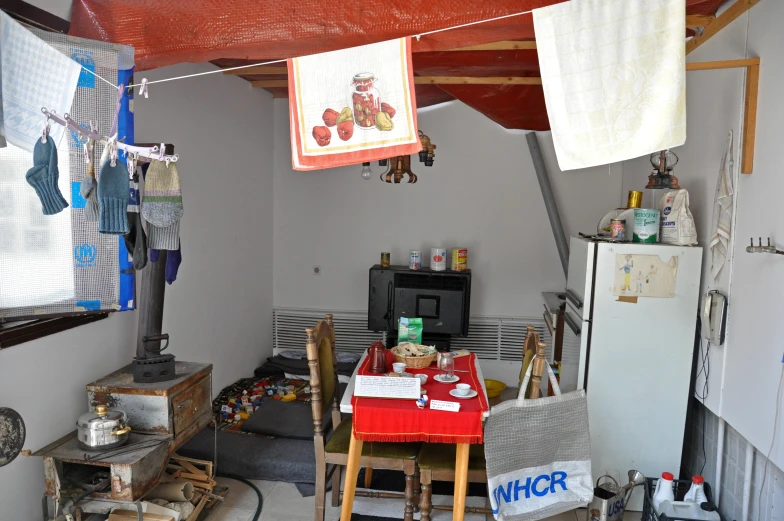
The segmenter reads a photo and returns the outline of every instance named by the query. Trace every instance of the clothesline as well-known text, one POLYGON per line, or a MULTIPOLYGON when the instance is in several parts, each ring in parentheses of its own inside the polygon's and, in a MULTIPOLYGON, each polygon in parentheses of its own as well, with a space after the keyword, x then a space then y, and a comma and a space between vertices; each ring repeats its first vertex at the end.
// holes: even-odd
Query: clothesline
MULTIPOLYGON (((228 68, 174 77, 151 81, 145 81, 144 84, 147 85, 196 77, 206 75, 219 73, 246 68, 254 67, 286 62, 286 59, 279 59, 270 61, 256 63, 228 68)), ((418 41, 423 36, 490 22, 520 16, 527 14, 531 14, 533 10, 519 12, 496 17, 428 31, 414 35, 418 41)), ((82 66, 84 70, 116 89, 118 87, 108 80, 107 80, 86 67, 82 66)), ((130 84, 127 88, 137 87, 141 87, 142 83, 137 84, 130 84)))

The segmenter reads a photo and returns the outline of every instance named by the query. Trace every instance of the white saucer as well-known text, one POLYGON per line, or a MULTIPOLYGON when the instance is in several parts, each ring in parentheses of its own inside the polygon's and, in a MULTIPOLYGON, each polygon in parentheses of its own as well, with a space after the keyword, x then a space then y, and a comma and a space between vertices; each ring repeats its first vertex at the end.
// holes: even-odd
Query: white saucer
POLYGON ((467 395, 462 395, 458 394, 457 389, 453 389, 448 393, 452 396, 461 399, 469 399, 474 397, 478 394, 476 390, 471 389, 467 395))
POLYGON ((446 379, 443 375, 439 374, 434 377, 434 380, 440 383, 445 383, 447 384, 456 383, 461 379, 456 375, 451 379, 446 379))

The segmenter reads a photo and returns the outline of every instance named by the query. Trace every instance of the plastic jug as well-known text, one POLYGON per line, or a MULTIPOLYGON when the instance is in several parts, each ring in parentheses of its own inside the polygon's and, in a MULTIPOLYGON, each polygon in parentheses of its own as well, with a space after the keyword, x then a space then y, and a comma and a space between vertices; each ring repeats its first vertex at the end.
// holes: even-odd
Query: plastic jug
POLYGON ((683 500, 684 501, 696 503, 698 506, 708 501, 708 500, 704 491, 704 477, 700 475, 695 475, 692 479, 692 483, 683 500))
POLYGON ((657 509, 659 515, 663 514, 667 516, 667 519, 674 520, 695 520, 722 521, 717 511, 708 511, 704 510, 696 503, 684 501, 670 501, 664 500, 657 509))
POLYGON ((674 498, 673 480, 674 478, 673 474, 665 471, 657 482, 655 489, 654 495, 652 500, 654 508, 661 514, 660 506, 662 502, 666 501, 673 502, 674 498))

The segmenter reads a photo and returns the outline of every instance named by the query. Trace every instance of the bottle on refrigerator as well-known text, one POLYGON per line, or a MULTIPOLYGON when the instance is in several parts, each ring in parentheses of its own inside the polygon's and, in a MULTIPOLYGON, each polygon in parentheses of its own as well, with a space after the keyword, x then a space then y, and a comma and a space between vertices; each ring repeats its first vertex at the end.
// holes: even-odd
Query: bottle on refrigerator
POLYGON ((683 500, 696 503, 698 506, 709 501, 704 491, 704 477, 700 475, 695 475, 692 479, 692 483, 683 500))
POLYGON ((673 502, 674 498, 673 480, 674 478, 673 474, 665 471, 657 482, 653 498, 653 505, 657 512, 660 512, 660 506, 664 501, 673 502))

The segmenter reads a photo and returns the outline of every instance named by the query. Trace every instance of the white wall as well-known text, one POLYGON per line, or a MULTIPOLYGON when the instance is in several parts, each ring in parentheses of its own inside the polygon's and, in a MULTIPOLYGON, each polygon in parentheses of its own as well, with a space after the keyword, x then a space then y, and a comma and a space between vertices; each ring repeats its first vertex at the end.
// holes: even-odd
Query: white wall
MULTIPOLYGON (((100 321, 0 351, 0 407, 11 407, 21 414, 26 424, 25 449, 37 450, 74 430, 77 418, 87 410, 86 385, 128 363, 135 350, 136 326, 136 312, 124 312, 100 321)), ((41 520, 41 496, 44 490, 43 464, 40 458, 19 456, 11 464, 0 468, 0 519, 18 521, 41 520)))
MULTIPOLYGON (((706 406, 723 418, 764 455, 769 449, 773 436, 777 389, 782 370, 784 331, 779 327, 782 309, 780 295, 784 282, 784 259, 778 256, 745 253, 749 237, 770 237, 773 243, 784 250, 784 215, 781 211, 781 195, 784 190, 784 180, 780 175, 783 105, 780 86, 784 79, 784 60, 779 23, 784 17, 784 2, 761 2, 688 57, 692 62, 760 56, 761 70, 754 170, 752 175, 738 174, 741 157, 738 148, 742 132, 743 91, 745 78, 743 70, 688 72, 687 77, 688 138, 686 145, 674 150, 681 158, 676 170, 682 186, 690 191, 692 211, 698 226, 700 242, 706 249, 702 290, 717 289, 729 295, 727 338, 723 347, 711 347, 709 389, 706 406), (708 273, 710 258, 707 250, 718 169, 726 134, 729 129, 735 130, 735 222, 732 258, 716 282, 708 273)), ((647 158, 624 163, 624 189, 643 185, 648 167, 647 158)), ((784 416, 780 410, 777 437, 770 460, 780 468, 784 468, 784 416)))
MULTIPOLYGON (((180 359, 214 363, 214 392, 250 373, 272 352, 272 240, 273 234, 272 99, 270 94, 239 78, 215 74, 181 82, 152 85, 149 99, 137 97, 135 101, 136 142, 172 142, 180 159, 177 163, 182 182, 184 210, 180 231, 183 260, 177 280, 166 288, 163 331, 171 335, 170 351, 180 359)), ((215 69, 210 65, 183 64, 137 74, 137 81, 145 76, 149 81, 215 69)))
MULTIPOLYGON (((272 99, 268 93, 252 88, 242 79, 215 74, 186 84, 166 83, 156 86, 149 98, 135 100, 136 141, 173 142, 181 158, 178 163, 184 193, 184 214, 181 224, 183 262, 176 282, 166 289, 163 330, 171 335, 170 351, 182 360, 214 363, 214 392, 253 371, 272 350, 271 312, 272 306, 272 99)), ((102 321, 0 351, 0 406, 17 409, 27 423, 26 449, 36 450, 74 430, 77 417, 87 411, 85 385, 129 363, 135 353, 137 312, 124 312, 102 321)), ((40 500, 44 487, 41 459, 21 457, 0 470, 0 520, 40 520, 40 500)), ((212 65, 181 65, 144 73, 148 80, 210 70, 212 65)))
MULTIPOLYGON (((739 173, 739 145, 741 137, 741 120, 743 104, 744 69, 687 72, 687 140, 686 145, 672 149, 680 157, 674 171, 682 188, 689 190, 691 210, 698 230, 698 240, 704 251, 701 291, 718 290, 728 296, 730 267, 728 262, 715 281, 710 273, 711 257, 708 247, 710 241, 714 195, 720 163, 728 131, 734 132, 733 152, 735 160, 732 172, 736 187, 739 173)), ((718 36, 688 56, 689 62, 742 58, 745 40, 745 23, 736 22, 728 27, 718 36)), ((710 366, 706 404, 714 413, 719 414, 725 346, 711 346, 709 354, 710 366)), ((652 167, 647 156, 624 162, 623 173, 624 190, 643 190, 652 167)), ((645 206, 656 205, 663 191, 645 190, 645 206)), ((704 375, 700 375, 696 384, 698 393, 703 393, 704 375)))
MULTIPOLYGON (((314 172, 298 172, 291 169, 287 100, 275 101, 275 159, 274 306, 339 310, 366 310, 368 268, 379 261, 380 251, 391 251, 393 264, 408 264, 408 249, 420 249, 427 259, 431 247, 468 247, 468 263, 473 272, 471 313, 476 315, 541 316, 541 291, 564 289, 565 280, 523 132, 509 132, 458 101, 419 111, 419 126, 437 145, 435 166, 429 168, 415 161, 412 169, 420 177, 416 185, 390 185, 379 181, 380 166, 372 165, 375 175, 369 182, 361 179, 358 166, 314 172), (321 275, 313 275, 313 265, 321 266, 321 275)), ((621 169, 619 164, 610 173, 607 166, 576 172, 560 173, 556 164, 549 133, 538 134, 567 233, 593 232, 601 215, 621 202, 621 169)))

